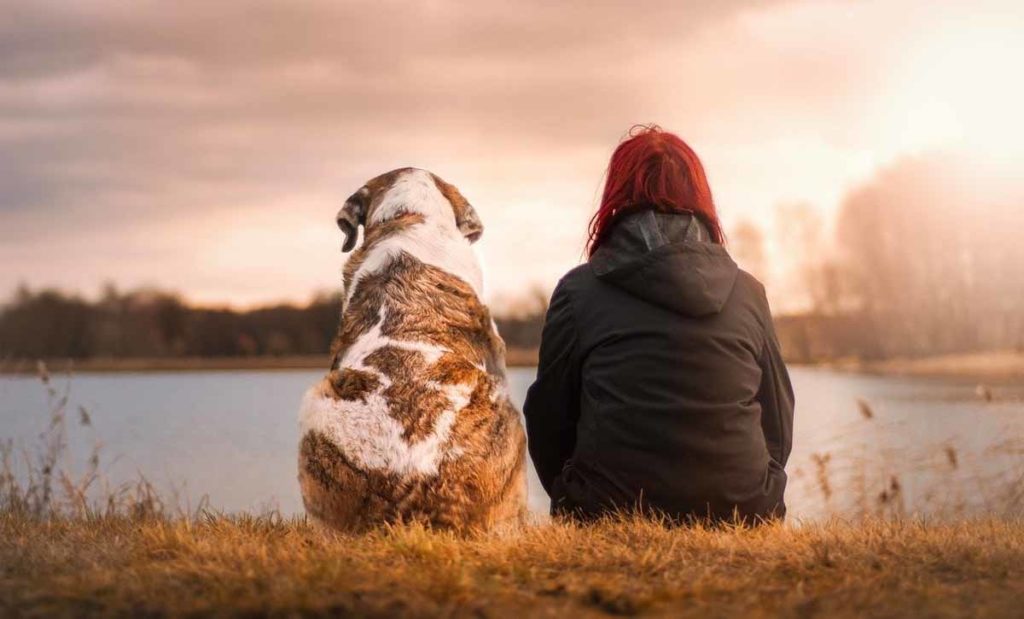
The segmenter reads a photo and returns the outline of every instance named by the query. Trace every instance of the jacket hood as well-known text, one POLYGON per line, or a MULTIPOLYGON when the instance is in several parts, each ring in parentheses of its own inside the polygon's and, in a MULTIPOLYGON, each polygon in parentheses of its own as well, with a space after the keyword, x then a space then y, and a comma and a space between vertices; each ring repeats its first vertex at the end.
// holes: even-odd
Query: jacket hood
POLYGON ((719 313, 733 291, 739 268, 722 246, 713 242, 705 226, 690 213, 663 213, 646 209, 626 216, 615 224, 608 239, 601 245, 590 259, 590 265, 597 277, 649 302, 690 317, 703 317, 719 313))

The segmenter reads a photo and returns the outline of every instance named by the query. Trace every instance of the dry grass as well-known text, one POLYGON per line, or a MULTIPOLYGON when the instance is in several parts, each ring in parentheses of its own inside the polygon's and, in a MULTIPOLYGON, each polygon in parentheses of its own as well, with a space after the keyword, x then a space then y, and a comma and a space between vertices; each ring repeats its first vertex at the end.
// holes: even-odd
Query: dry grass
POLYGON ((647 520, 610 521, 587 529, 560 523, 532 526, 514 535, 461 539, 415 527, 397 527, 357 538, 327 535, 300 521, 286 522, 274 518, 208 517, 200 521, 114 518, 40 520, 0 514, 0 616, 495 616, 658 615, 680 617, 862 617, 989 617, 1020 616, 1024 590, 1024 523, 992 520, 933 525, 890 521, 742 529, 669 529, 647 520))

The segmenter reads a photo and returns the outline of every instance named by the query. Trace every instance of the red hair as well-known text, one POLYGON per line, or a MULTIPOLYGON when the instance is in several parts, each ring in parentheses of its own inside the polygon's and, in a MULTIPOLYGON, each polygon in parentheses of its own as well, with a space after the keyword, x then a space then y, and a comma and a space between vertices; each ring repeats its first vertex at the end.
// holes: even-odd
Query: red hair
POLYGON ((607 238, 615 223, 626 214, 647 208, 663 212, 690 212, 701 220, 716 243, 724 244, 724 237, 703 167, 696 153, 677 135, 661 130, 657 125, 637 125, 630 130, 627 138, 614 151, 608 169, 606 182, 600 206, 590 222, 587 255, 591 256, 607 238))

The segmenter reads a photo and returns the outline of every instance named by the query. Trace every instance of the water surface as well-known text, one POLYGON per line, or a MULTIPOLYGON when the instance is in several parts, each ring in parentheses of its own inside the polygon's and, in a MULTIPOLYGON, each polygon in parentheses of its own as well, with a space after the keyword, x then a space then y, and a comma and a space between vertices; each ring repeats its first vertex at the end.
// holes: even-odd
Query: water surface
MULTIPOLYGON (((969 510, 983 509, 988 499, 981 499, 983 485, 993 486, 1021 472, 1022 452, 1016 452, 1024 435, 1024 387, 996 387, 993 403, 979 398, 972 382, 870 376, 796 367, 791 371, 798 402, 793 455, 788 468, 791 480, 788 496, 791 515, 800 518, 877 506, 879 493, 890 487, 895 476, 904 508, 927 512, 959 501, 969 510), (872 418, 867 418, 857 400, 865 402, 872 418)), ((105 476, 113 485, 142 474, 166 493, 173 489, 194 503, 205 494, 213 506, 227 511, 277 509, 288 515, 302 512, 296 480, 297 408, 303 391, 321 377, 320 371, 238 371, 76 375, 71 379, 55 377, 54 386, 69 393, 69 421, 77 421, 77 406, 83 406, 91 415, 92 427, 71 427, 71 444, 80 461, 97 441, 101 441, 105 476)), ((48 396, 37 378, 4 376, 0 378, 0 435, 30 449, 47 422, 48 396)), ((535 370, 519 368, 509 371, 513 397, 520 408, 535 370)), ((547 498, 530 468, 530 506, 539 513, 547 510, 547 498)))

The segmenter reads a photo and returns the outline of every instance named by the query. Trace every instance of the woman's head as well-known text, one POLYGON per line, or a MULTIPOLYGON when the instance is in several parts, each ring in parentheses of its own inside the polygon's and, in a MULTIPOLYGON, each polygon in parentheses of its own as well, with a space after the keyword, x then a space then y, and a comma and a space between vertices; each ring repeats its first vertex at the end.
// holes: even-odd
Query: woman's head
POLYGON ((606 182, 600 206, 591 220, 586 254, 591 255, 607 238, 612 227, 624 215, 640 209, 651 208, 663 212, 692 212, 704 223, 716 243, 723 244, 724 238, 703 167, 696 153, 676 135, 663 131, 655 125, 632 127, 629 137, 616 148, 609 164, 606 182))

